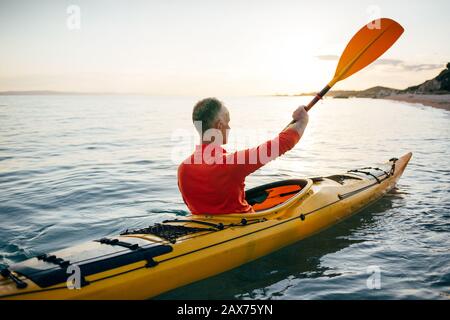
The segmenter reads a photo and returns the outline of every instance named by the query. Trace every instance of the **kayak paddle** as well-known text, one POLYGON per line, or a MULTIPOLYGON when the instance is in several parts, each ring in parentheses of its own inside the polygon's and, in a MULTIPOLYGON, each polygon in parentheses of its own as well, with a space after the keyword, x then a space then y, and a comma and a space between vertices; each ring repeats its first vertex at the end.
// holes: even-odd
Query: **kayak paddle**
MULTIPOLYGON (((373 62, 389 49, 397 40, 400 37, 404 30, 402 26, 394 20, 387 18, 381 18, 366 25, 355 34, 346 47, 340 59, 333 79, 321 90, 305 108, 308 112, 337 82, 346 78, 359 71, 373 62)), ((290 122, 294 123, 295 121, 290 122)))

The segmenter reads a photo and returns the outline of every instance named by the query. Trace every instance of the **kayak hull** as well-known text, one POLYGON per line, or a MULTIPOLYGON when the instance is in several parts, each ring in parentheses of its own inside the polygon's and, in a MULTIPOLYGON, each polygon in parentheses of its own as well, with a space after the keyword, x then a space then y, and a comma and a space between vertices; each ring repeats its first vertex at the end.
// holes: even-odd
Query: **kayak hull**
MULTIPOLYGON (((230 270, 315 234, 355 214, 382 197, 395 186, 413 154, 409 153, 394 161, 388 162, 372 176, 363 170, 325 178, 304 179, 301 185, 301 191, 279 205, 253 214, 233 214, 216 216, 192 216, 182 222, 171 223, 187 227, 198 227, 199 223, 212 224, 226 226, 221 229, 200 231, 177 239, 175 243, 166 240, 153 234, 135 233, 114 237, 125 243, 136 241, 141 245, 146 243, 169 247, 168 252, 153 257, 151 267, 147 260, 138 261, 85 276, 84 280, 85 284, 78 289, 68 289, 66 282, 42 287, 20 272, 25 268, 11 266, 10 270, 15 277, 27 285, 19 289, 16 281, 8 277, 0 278, 0 298, 7 299, 147 299, 168 291, 218 274, 230 270)), ((55 252, 56 256, 64 254, 55 252)), ((65 250, 70 253, 70 248, 65 250)))

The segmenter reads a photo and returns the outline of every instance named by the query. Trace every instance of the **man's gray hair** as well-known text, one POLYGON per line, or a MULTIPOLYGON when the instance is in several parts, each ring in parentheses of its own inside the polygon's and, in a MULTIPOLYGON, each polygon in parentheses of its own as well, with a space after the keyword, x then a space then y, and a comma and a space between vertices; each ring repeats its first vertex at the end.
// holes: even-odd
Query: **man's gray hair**
POLYGON ((206 132, 207 130, 212 128, 215 120, 216 120, 219 113, 223 105, 222 102, 215 98, 206 98, 196 103, 193 110, 192 117, 193 122, 198 131, 202 134, 206 132), (201 130, 199 129, 201 124, 201 130))

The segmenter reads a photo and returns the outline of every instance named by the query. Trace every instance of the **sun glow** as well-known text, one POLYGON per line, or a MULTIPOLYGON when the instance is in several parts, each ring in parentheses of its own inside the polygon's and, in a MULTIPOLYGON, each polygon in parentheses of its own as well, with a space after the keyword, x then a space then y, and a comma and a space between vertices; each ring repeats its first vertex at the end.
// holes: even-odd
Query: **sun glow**
MULTIPOLYGON (((264 95, 279 93, 290 94, 320 90, 332 78, 337 62, 333 57, 339 56, 352 35, 365 23, 371 20, 372 1, 348 1, 341 3, 318 1, 313 3, 304 1, 266 1, 262 4, 238 1, 214 2, 201 0, 160 2, 135 1, 131 7, 122 2, 78 0, 78 11, 62 2, 19 2, 6 0, 0 4, 0 39, 2 46, 0 53, 0 91, 13 90, 48 90, 159 94, 164 95, 264 95), (79 21, 74 20, 74 13, 79 17, 79 21)), ((439 71, 446 63, 450 54, 450 42, 441 40, 450 38, 450 27, 445 13, 450 10, 449 1, 436 1, 431 4, 419 1, 412 7, 409 2, 380 0, 377 5, 380 13, 399 21, 407 31, 402 39, 383 58, 383 63, 372 66, 334 88, 361 89, 376 85, 399 87, 415 84, 439 71), (427 17, 418 13, 428 12, 427 17), (421 36, 427 30, 428 37, 421 36), (404 11, 406 5, 411 12, 404 11)))

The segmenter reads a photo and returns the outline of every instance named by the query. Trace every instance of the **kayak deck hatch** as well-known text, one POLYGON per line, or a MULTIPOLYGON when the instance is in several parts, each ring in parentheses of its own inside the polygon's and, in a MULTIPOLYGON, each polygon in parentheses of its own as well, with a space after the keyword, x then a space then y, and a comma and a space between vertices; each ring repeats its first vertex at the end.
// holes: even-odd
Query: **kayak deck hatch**
MULTIPOLYGON (((147 267, 152 267, 158 264, 153 259, 153 258, 172 251, 172 247, 168 245, 163 245, 140 240, 141 239, 128 238, 124 240, 103 238, 99 240, 90 242, 88 246, 74 247, 70 250, 63 250, 51 255, 44 254, 14 265, 7 269, 2 270, 2 275, 9 277, 14 281, 11 271, 24 276, 31 280, 43 289, 61 283, 65 283, 70 273, 67 268, 75 265, 79 268, 83 276, 81 280, 81 287, 88 284, 84 277, 127 265, 141 261, 147 261, 147 267)), ((18 287, 22 285, 15 281, 18 287)))

